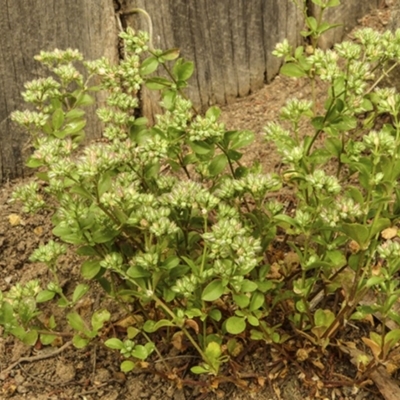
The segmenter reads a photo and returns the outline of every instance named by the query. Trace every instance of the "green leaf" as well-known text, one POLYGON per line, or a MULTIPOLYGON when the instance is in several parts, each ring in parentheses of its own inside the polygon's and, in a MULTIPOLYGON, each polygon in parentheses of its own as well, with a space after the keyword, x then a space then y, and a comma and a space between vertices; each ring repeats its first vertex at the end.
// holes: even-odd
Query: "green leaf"
POLYGON ((260 322, 258 318, 252 315, 250 315, 247 317, 247 321, 250 325, 255 326, 259 326, 260 324, 260 322))
POLYGON ((311 121, 312 126, 317 130, 322 130, 324 128, 325 122, 324 118, 322 116, 318 116, 314 118, 311 121))
POLYGON ((147 88, 149 88, 151 90, 161 90, 166 88, 170 88, 172 84, 168 79, 160 77, 154 77, 147 79, 145 84, 147 88))
POLYGON ((222 314, 220 310, 218 309, 212 309, 208 314, 209 317, 215 321, 220 321, 222 317, 222 314))
POLYGON ((85 115, 85 111, 81 109, 77 109, 75 108, 65 114, 65 119, 71 120, 81 118, 85 115))
POLYGON ((242 130, 244 131, 236 131, 236 133, 231 140, 231 142, 229 148, 231 150, 235 150, 246 146, 252 143, 253 143, 255 137, 253 132, 246 130, 242 130))
POLYGON ((80 246, 76 251, 77 254, 83 256, 98 256, 98 253, 94 247, 90 246, 80 246))
POLYGON ((227 155, 231 160, 236 161, 240 160, 242 158, 243 154, 237 151, 229 149, 227 152, 227 155))
POLYGON ((257 283, 254 282, 250 280, 246 279, 242 281, 241 290, 243 292, 254 292, 258 287, 257 283))
POLYGON ((215 106, 213 106, 208 109, 206 113, 206 118, 210 119, 214 121, 216 121, 219 117, 221 113, 221 109, 219 107, 215 106))
POLYGON ((173 68, 173 74, 176 80, 179 81, 185 81, 189 79, 192 75, 194 71, 194 63, 189 61, 184 61, 184 59, 179 59, 175 64, 173 68))
POLYGON ((180 264, 180 259, 176 256, 170 256, 162 263, 162 267, 168 270, 170 270, 176 267, 180 264))
POLYGON ((208 168, 210 175, 214 177, 221 173, 225 168, 228 163, 228 160, 225 154, 219 154, 211 161, 208 167, 208 168))
POLYGON ((323 3, 322 5, 322 0, 312 0, 312 4, 313 3, 318 6, 321 7, 322 7, 323 3))
POLYGON ((143 267, 136 265, 132 265, 127 271, 127 275, 133 279, 146 278, 151 276, 151 273, 143 268, 143 267))
POLYGON ((355 117, 345 116, 341 116, 341 117, 334 121, 332 121, 332 127, 340 131, 349 131, 355 129, 357 125, 357 121, 358 121, 355 117))
POLYGON ((221 346, 217 342, 213 341, 211 341, 207 346, 205 350, 205 352, 206 356, 212 360, 218 360, 222 353, 221 346))
POLYGON ((132 356, 141 360, 145 360, 148 356, 148 353, 146 348, 142 345, 137 345, 131 352, 131 354, 132 356))
POLYGON ((26 345, 28 346, 32 346, 37 342, 38 338, 38 333, 36 330, 32 330, 30 331, 25 333, 22 338, 22 342, 26 345))
POLYGON ((234 316, 230 317, 226 320, 226 329, 228 333, 234 334, 236 335, 242 333, 246 328, 246 323, 245 319, 240 317, 234 316))
POLYGON ((128 339, 134 339, 140 332, 140 330, 132 326, 129 326, 127 329, 127 335, 128 339))
POLYGON ((330 24, 327 22, 322 22, 319 26, 317 31, 320 35, 321 34, 327 31, 335 28, 341 26, 343 26, 343 24, 330 24))
POLYGON ((36 302, 39 303, 47 302, 48 301, 54 298, 54 297, 56 293, 52 291, 46 290, 41 290, 43 291, 39 292, 36 298, 36 302))
POLYGON ((211 145, 203 141, 196 141, 194 142, 189 142, 189 145, 192 150, 197 154, 204 155, 209 153, 214 150, 214 147, 211 145))
POLYGON ((343 149, 342 142, 339 138, 335 137, 330 137, 325 140, 325 147, 333 156, 338 157, 339 157, 342 152, 343 149))
POLYGON ((55 329, 57 325, 55 319, 54 315, 51 315, 51 316, 48 321, 48 327, 51 329, 55 329))
POLYGON ((157 58, 153 56, 150 57, 145 59, 142 63, 140 67, 140 74, 142 75, 146 75, 150 74, 156 70, 159 64, 159 62, 157 58))
POLYGON ((77 99, 74 105, 74 107, 82 106, 86 106, 90 105, 94 103, 94 98, 87 93, 82 92, 82 93, 78 95, 77 99))
POLYGON ((86 120, 76 120, 78 121, 73 121, 66 124, 64 129, 62 133, 64 134, 64 136, 68 135, 72 135, 77 133, 83 130, 86 125, 86 120))
POLYGON ((177 93, 176 90, 168 90, 170 89, 163 91, 163 97, 162 95, 163 101, 163 107, 167 109, 168 110, 172 110, 175 105, 176 97, 177 93))
POLYGON ((98 230, 93 232, 92 234, 92 238, 94 242, 98 244, 102 243, 106 243, 111 241, 113 239, 118 235, 118 232, 111 229, 100 229, 98 230))
POLYGON ((62 126, 64 122, 64 113, 62 109, 61 108, 57 108, 54 112, 52 116, 52 125, 54 130, 59 130, 62 126))
POLYGON ((126 372, 125 373, 132 371, 135 367, 135 363, 133 361, 129 360, 124 360, 121 364, 120 368, 122 372, 126 372))
POLYGON ((83 278, 88 279, 92 279, 99 273, 101 269, 100 262, 99 260, 87 260, 82 264, 81 269, 81 274, 83 278))
POLYGON ((174 49, 170 49, 162 53, 159 57, 159 58, 163 60, 170 61, 175 59, 179 57, 180 51, 180 49, 176 48, 172 48, 174 49))
POLYGON ((204 289, 202 295, 202 300, 207 301, 214 301, 221 297, 224 292, 225 292, 225 287, 220 279, 216 279, 208 284, 204 289))
POLYGON ((75 289, 72 298, 72 302, 75 303, 81 299, 87 292, 89 290, 89 286, 85 284, 78 284, 75 289))
POLYGON ((76 311, 67 314, 67 319, 70 326, 75 330, 82 332, 87 332, 88 330, 87 325, 86 327, 85 323, 82 318, 76 311))
POLYGON ((232 294, 233 300, 238 307, 243 308, 247 308, 250 302, 250 298, 247 295, 243 294, 232 294))
POLYGON ((287 63, 282 66, 280 70, 280 73, 285 76, 299 78, 299 77, 303 77, 307 75, 305 71, 298 65, 293 63, 287 63))
POLYGON ((75 185, 71 187, 71 193, 75 193, 78 194, 84 198, 90 200, 92 200, 94 196, 87 190, 82 187, 78 185, 75 185))
POLYGON ((151 320, 147 320, 143 326, 143 330, 150 333, 154 332, 163 327, 168 327, 175 326, 175 325, 172 321, 164 319, 162 319, 157 322, 151 320))
POLYGON ((116 338, 113 338, 109 339, 104 343, 108 348, 120 350, 124 348, 124 344, 123 343, 120 339, 116 338))
POLYGON ((333 312, 329 310, 325 310, 319 309, 315 312, 314 317, 314 322, 317 328, 318 327, 328 327, 332 324, 335 319, 335 316, 333 312))
POLYGON ((365 226, 358 223, 343 223, 341 230, 344 233, 349 237, 359 244, 362 248, 366 246, 368 244, 369 238, 369 229, 365 226))
POLYGON ((318 27, 318 23, 315 17, 311 16, 306 18, 306 23, 308 27, 309 27, 312 32, 316 32, 318 27))
POLYGON ((274 287, 274 283, 273 282, 269 280, 264 280, 266 281, 257 281, 257 284, 258 290, 262 292, 263 293, 265 293, 270 290, 274 287))
POLYGON ((91 319, 92 329, 97 332, 98 331, 103 328, 105 322, 109 321, 111 316, 110 312, 107 310, 103 309, 101 310, 95 311, 91 319))
POLYGON ((360 188, 352 187, 354 186, 349 186, 347 189, 348 195, 349 193, 351 197, 354 201, 362 206, 364 203, 364 199, 363 195, 359 189, 360 188))
POLYGON ((380 219, 374 221, 370 228, 370 233, 369 237, 372 239, 376 234, 391 226, 391 222, 390 219, 386 218, 378 218, 380 219))
POLYGON ((340 268, 346 265, 347 264, 347 260, 345 255, 344 255, 342 251, 336 250, 330 250, 332 251, 327 251, 326 256, 327 254, 328 259, 332 262, 333 266, 337 268, 340 268))
POLYGON ((43 165, 44 165, 43 161, 33 158, 34 157, 29 157, 28 161, 26 162, 26 166, 30 168, 37 168, 43 165))
MULTIPOLYGON (((327 8, 339 6, 341 4, 340 1, 341 0, 329 0, 326 6, 327 8)), ((321 1, 319 0, 314 0, 317 1, 321 1)))
POLYGON ((81 349, 87 346, 90 340, 88 339, 83 338, 79 335, 74 335, 73 340, 73 344, 77 349, 81 349))
POLYGON ((296 302, 296 307, 297 311, 302 312, 300 313, 304 313, 307 309, 306 305, 305 305, 303 300, 300 300, 296 302))
POLYGON ((40 337, 40 342, 44 345, 49 345, 54 342, 54 341, 57 337, 56 335, 46 334, 41 334, 40 337))
POLYGON ((262 292, 258 291, 256 291, 252 294, 250 303, 249 308, 250 311, 254 311, 257 310, 262 307, 265 301, 265 296, 262 292))
POLYGON ((197 374, 206 374, 204 373, 208 374, 210 372, 209 369, 207 369, 201 366, 193 366, 195 367, 191 367, 191 369, 190 369, 192 373, 197 374))
POLYGON ((111 188, 111 173, 109 172, 104 172, 100 177, 97 185, 98 195, 100 197, 105 193, 111 188))
POLYGON ((392 331, 388 332, 385 336, 385 348, 387 343, 391 349, 396 343, 400 341, 400 329, 393 329, 392 331))
POLYGON ((369 278, 366 283, 365 285, 368 289, 369 288, 373 286, 379 285, 381 283, 385 281, 385 277, 381 276, 374 276, 370 278, 369 278))

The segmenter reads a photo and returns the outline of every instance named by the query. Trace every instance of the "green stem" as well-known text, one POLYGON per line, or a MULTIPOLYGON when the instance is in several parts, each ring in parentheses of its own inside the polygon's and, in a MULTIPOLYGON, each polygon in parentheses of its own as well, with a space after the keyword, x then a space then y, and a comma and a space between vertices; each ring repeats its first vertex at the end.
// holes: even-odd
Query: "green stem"
POLYGON ((383 72, 383 73, 377 80, 368 90, 366 93, 367 94, 371 93, 375 88, 383 79, 389 75, 389 73, 399 65, 400 65, 400 62, 396 62, 386 71, 383 72))

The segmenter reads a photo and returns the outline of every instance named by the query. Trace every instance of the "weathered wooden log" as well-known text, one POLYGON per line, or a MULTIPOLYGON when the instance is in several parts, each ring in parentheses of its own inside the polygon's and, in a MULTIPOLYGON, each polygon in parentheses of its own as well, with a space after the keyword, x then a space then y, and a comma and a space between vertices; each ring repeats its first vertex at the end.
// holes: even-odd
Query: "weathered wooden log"
MULTIPOLYGON (((21 96, 25 82, 36 78, 48 76, 48 71, 43 68, 32 58, 42 50, 52 51, 56 48, 64 49, 69 47, 79 49, 87 59, 101 58, 104 54, 117 62, 117 34, 113 4, 112 0, 39 0, 35 1, 15 0, 11 1, 0 0, 0 157, 0 183, 6 180, 24 175, 24 164, 25 158, 23 151, 28 138, 15 124, 11 122, 9 116, 13 110, 27 108, 21 96)), ((88 113, 88 121, 87 136, 92 137, 101 136, 101 126, 92 109, 88 113)))

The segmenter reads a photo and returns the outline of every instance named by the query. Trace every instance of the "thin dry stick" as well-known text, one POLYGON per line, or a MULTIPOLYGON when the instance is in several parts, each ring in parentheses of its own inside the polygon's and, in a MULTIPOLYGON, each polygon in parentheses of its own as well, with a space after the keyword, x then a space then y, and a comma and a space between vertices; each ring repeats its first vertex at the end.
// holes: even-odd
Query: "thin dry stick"
POLYGON ((17 361, 12 364, 7 368, 1 372, 0 377, 1 380, 4 380, 7 374, 16 366, 20 363, 25 362, 33 362, 53 357, 61 353, 66 349, 72 344, 72 341, 68 341, 70 342, 67 342, 62 346, 58 349, 51 353, 41 354, 35 356, 29 357, 23 357, 21 358, 17 361))

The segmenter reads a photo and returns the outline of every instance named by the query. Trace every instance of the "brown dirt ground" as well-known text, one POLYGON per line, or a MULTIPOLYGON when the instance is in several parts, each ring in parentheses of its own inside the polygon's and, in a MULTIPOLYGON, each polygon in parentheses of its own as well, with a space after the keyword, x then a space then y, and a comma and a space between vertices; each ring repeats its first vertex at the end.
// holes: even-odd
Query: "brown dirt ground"
MULTIPOLYGON (((36 359, 54 352, 69 341, 70 337, 63 337, 55 348, 30 348, 10 338, 0 338, 0 372, 19 361, 8 373, 0 377, 0 399, 34 400, 79 399, 86 400, 147 399, 151 400, 166 399, 186 400, 197 399, 269 400, 338 399, 384 399, 377 387, 367 381, 365 387, 357 387, 351 383, 357 372, 347 357, 338 352, 316 360, 313 369, 308 365, 300 366, 304 371, 294 366, 287 366, 270 348, 260 347, 243 352, 235 364, 230 365, 231 372, 236 371, 245 388, 240 390, 231 383, 222 383, 211 393, 204 393, 201 380, 191 384, 188 364, 189 356, 178 355, 172 351, 167 359, 187 383, 181 390, 175 383, 163 378, 163 371, 156 359, 152 361, 150 370, 134 372, 125 375, 119 371, 120 359, 117 353, 106 349, 100 341, 82 350, 76 350, 71 345, 49 358, 36 359)), ((28 258, 36 247, 52 238, 50 216, 45 213, 31 216, 21 215, 19 206, 7 202, 14 186, 21 182, 10 182, 0 187, 0 290, 5 291, 18 282, 24 283, 37 277, 45 282, 49 279, 49 273, 43 265, 29 262, 28 258), (9 217, 14 214, 22 219, 17 223, 9 217)), ((273 171, 277 166, 278 160, 272 149, 262 142, 262 130, 267 121, 277 120, 281 106, 290 97, 305 97, 309 94, 307 85, 299 81, 278 77, 260 91, 223 108, 223 118, 229 129, 248 129, 256 132, 257 140, 247 155, 248 159, 260 159, 266 171, 273 171)), ((74 287, 79 275, 79 261, 71 252, 61 260, 61 278, 66 291, 74 287)), ((108 307, 115 322, 124 316, 119 310, 112 309, 112 305, 100 303, 100 288, 93 284, 88 300, 79 304, 79 312, 84 316, 100 306, 108 307)), ((359 24, 383 29, 390 19, 390 9, 383 8, 362 19, 359 24)), ((44 315, 54 313, 61 318, 60 310, 44 310, 44 315)))

